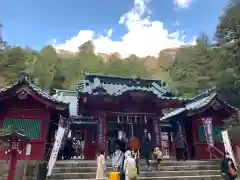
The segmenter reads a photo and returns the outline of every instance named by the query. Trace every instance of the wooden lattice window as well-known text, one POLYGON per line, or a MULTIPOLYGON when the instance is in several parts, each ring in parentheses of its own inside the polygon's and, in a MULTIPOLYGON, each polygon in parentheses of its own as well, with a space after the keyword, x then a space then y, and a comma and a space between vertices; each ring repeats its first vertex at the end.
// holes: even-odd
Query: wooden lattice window
POLYGON ((7 129, 11 127, 18 129, 20 129, 24 130, 24 134, 28 137, 32 139, 39 139, 41 134, 40 133, 41 125, 41 121, 38 119, 32 119, 14 118, 5 118, 3 121, 2 129, 7 129))

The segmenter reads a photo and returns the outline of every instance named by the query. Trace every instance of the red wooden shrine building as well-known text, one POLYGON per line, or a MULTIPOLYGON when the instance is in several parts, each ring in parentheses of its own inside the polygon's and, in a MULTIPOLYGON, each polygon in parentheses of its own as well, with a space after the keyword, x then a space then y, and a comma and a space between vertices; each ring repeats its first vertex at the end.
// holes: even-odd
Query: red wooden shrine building
MULTIPOLYGON (((48 143, 51 144, 52 139, 50 138, 54 135, 55 131, 58 127, 59 117, 62 116, 68 117, 68 110, 69 104, 61 102, 41 90, 28 80, 27 76, 23 76, 15 83, 4 88, 0 90, 0 128, 5 129, 12 127, 23 130, 24 134, 31 139, 32 151, 31 150, 30 160, 43 160, 49 151, 47 148, 48 143)), ((0 160, 5 160, 7 157, 5 153, 5 149, 0 149, 0 160)), ((25 159, 25 147, 23 152, 18 159, 25 159)))
POLYGON ((85 159, 90 159, 94 158, 97 149, 105 149, 107 153, 109 139, 116 135, 119 130, 123 130, 128 138, 136 137, 141 140, 145 130, 151 133, 152 142, 154 146, 161 146, 165 149, 164 153, 166 157, 170 157, 175 156, 174 147, 174 138, 177 132, 182 131, 186 137, 188 145, 188 154, 190 159, 204 159, 209 157, 206 140, 202 123, 202 118, 212 118, 214 139, 216 150, 212 150, 214 155, 219 156, 219 151, 223 152, 223 146, 221 138, 221 129, 224 124, 223 120, 235 114, 236 110, 225 102, 221 100, 217 94, 212 91, 208 91, 191 99, 184 99, 176 97, 166 89, 161 81, 157 80, 134 78, 126 78, 122 77, 86 74, 84 82, 78 86, 78 114, 81 118, 75 117, 73 123, 72 130, 75 137, 81 136, 84 140, 85 159))
POLYGON ((181 128, 186 138, 187 142, 187 146, 190 159, 209 159, 209 152, 211 152, 212 158, 217 158, 222 157, 222 153, 224 153, 224 148, 221 131, 224 130, 225 121, 232 117, 236 120, 237 109, 231 106, 221 99, 217 93, 216 93, 213 88, 191 99, 185 104, 185 108, 176 109, 167 114, 159 120, 168 120, 172 125, 172 131, 179 131, 179 128, 181 128), (209 149, 206 139, 203 121, 206 118, 210 118, 212 122, 212 133, 213 137, 214 147, 209 149))
MULTIPOLYGON (((58 126, 60 115, 68 117, 70 112, 72 123, 71 130, 74 137, 84 140, 84 155, 85 159, 94 159, 97 149, 105 149, 107 153, 109 139, 117 135, 119 130, 123 130, 128 138, 136 137, 141 139, 144 131, 146 130, 151 133, 152 142, 154 146, 161 146, 165 149, 164 153, 166 157, 174 157, 174 135, 181 130, 185 135, 187 140, 189 156, 192 159, 204 159, 209 157, 202 122, 202 118, 208 117, 212 118, 215 147, 223 152, 223 145, 221 140, 220 131, 224 123, 224 120, 235 114, 236 110, 220 99, 218 95, 213 91, 208 91, 191 99, 184 99, 176 97, 166 89, 161 81, 157 80, 134 78, 125 78, 121 77, 86 74, 84 82, 78 85, 77 92, 63 91, 53 97, 44 92, 38 88, 25 77, 21 78, 15 83, 0 90, 0 127, 4 129, 13 126, 24 130, 25 134, 31 138, 32 150, 30 160, 41 160, 49 154, 52 142, 52 138, 58 126), (65 97, 60 93, 67 94, 65 97)), ((0 159, 6 159, 5 150, 0 148, 0 159)), ((215 155, 219 156, 217 151, 213 149, 215 155)), ((24 159, 24 151, 21 158, 24 159)))
MULTIPOLYGON (((123 130, 128 138, 136 137, 141 140, 145 130, 151 132, 152 140, 154 145, 162 145, 160 132, 164 132, 167 140, 171 135, 169 130, 169 123, 163 122, 159 123, 159 119, 164 115, 162 109, 177 108, 184 107, 184 100, 175 97, 164 87, 162 82, 158 80, 154 80, 135 78, 128 78, 109 76, 86 74, 84 83, 78 90, 78 96, 79 98, 78 105, 79 114, 85 117, 92 117, 90 124, 90 119, 86 120, 82 119, 82 125, 76 126, 72 126, 76 129, 81 128, 82 132, 84 132, 87 139, 85 146, 86 158, 92 158, 95 153, 94 151, 100 148, 108 149, 108 143, 110 139, 117 136, 118 131, 123 130)), ((169 146, 166 142, 165 146, 169 146)), ((168 150, 169 147, 164 147, 168 150)))

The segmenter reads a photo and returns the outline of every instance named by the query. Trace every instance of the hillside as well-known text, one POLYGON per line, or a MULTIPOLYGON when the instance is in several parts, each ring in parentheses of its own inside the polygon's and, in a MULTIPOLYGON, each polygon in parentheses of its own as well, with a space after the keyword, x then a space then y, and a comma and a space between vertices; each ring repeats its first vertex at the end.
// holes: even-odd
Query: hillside
MULTIPOLYGON (((172 64, 175 56, 179 48, 169 48, 161 51, 160 52, 158 57, 150 56, 149 56, 142 58, 143 62, 143 64, 153 77, 161 79, 165 79, 168 77, 168 73, 166 71, 167 67, 168 69, 172 64)), ((104 53, 100 53, 96 54, 103 58, 103 62, 106 63, 122 59, 121 55, 117 52, 113 53, 109 53, 109 54, 104 53)), ((74 53, 67 51, 62 50, 58 50, 57 53, 60 58, 68 58, 73 56, 75 54, 74 53)))

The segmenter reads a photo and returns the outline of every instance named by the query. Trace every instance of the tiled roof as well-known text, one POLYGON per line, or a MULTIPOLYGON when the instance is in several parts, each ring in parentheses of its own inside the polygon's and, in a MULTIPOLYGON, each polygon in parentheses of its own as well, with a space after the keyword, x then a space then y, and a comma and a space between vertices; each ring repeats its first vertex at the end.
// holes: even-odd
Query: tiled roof
POLYGON ((229 107, 234 110, 237 110, 237 108, 233 107, 226 102, 221 100, 222 99, 218 98, 218 94, 215 92, 211 92, 214 90, 212 89, 207 91, 206 91, 203 93, 190 99, 190 100, 185 106, 185 108, 179 108, 174 110, 170 112, 165 114, 160 120, 161 121, 171 118, 173 118, 175 116, 179 115, 184 112, 190 111, 194 111, 202 108, 207 106, 208 105, 215 99, 216 99, 222 103, 223 103, 229 107))
POLYGON ((206 106, 207 105, 215 98, 217 94, 215 93, 212 94, 206 97, 199 99, 195 101, 193 101, 190 103, 186 104, 186 110, 197 110, 201 108, 206 106))
POLYGON ((48 100, 54 103, 66 105, 65 103, 56 99, 48 93, 42 90, 38 87, 26 79, 21 80, 23 81, 17 81, 14 83, 1 89, 0 90, 0 96, 4 96, 5 92, 6 92, 11 89, 18 87, 22 85, 27 85, 31 90, 35 92, 40 96, 43 98, 48 100))
POLYGON ((210 94, 215 93, 216 93, 216 87, 211 87, 213 88, 208 89, 201 93, 191 98, 188 98, 188 102, 190 102, 198 100, 210 95, 210 94))
POLYGON ((183 100, 183 99, 176 97, 175 98, 171 92, 170 92, 165 88, 160 80, 143 79, 139 78, 132 78, 113 76, 100 75, 86 74, 85 77, 84 85, 81 84, 80 93, 85 93, 93 95, 104 95, 115 96, 119 96, 125 93, 125 92, 136 91, 140 91, 149 92, 153 93, 156 97, 163 99, 170 99, 183 100))
POLYGON ((187 108, 180 108, 176 109, 170 112, 165 114, 164 116, 160 118, 160 121, 162 121, 173 117, 177 115, 179 115, 187 110, 185 109, 187 108))
POLYGON ((74 119, 73 119, 71 123, 74 124, 97 124, 97 121, 93 119, 90 117, 78 117, 74 119))
POLYGON ((77 116, 77 110, 78 104, 77 91, 67 90, 65 90, 55 89, 56 93, 52 96, 58 100, 63 102, 69 104, 69 112, 70 116, 77 116))

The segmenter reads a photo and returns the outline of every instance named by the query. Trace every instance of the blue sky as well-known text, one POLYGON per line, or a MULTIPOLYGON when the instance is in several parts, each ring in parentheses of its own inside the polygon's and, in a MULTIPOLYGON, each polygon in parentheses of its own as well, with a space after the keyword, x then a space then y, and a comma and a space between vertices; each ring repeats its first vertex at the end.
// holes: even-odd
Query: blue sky
POLYGON ((214 35, 215 27, 218 22, 218 17, 222 12, 229 0, 86 0, 26 0, 22 1, 14 0, 0 0, 1 11, 0 12, 0 21, 4 26, 2 33, 5 40, 12 44, 27 46, 38 49, 47 44, 53 44, 58 49, 65 49, 71 51, 75 51, 79 45, 88 40, 93 40, 96 46, 96 51, 101 52, 112 52, 119 51, 123 56, 133 53, 140 56, 151 55, 156 55, 161 49, 179 46, 185 43, 194 43, 194 37, 203 32, 207 33, 211 38, 214 35))

